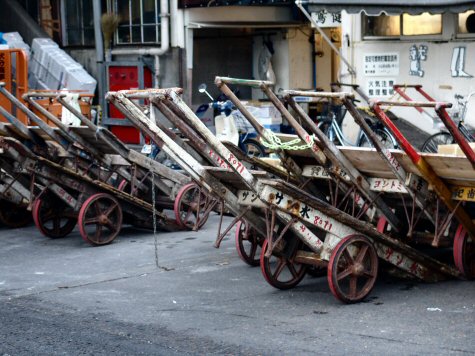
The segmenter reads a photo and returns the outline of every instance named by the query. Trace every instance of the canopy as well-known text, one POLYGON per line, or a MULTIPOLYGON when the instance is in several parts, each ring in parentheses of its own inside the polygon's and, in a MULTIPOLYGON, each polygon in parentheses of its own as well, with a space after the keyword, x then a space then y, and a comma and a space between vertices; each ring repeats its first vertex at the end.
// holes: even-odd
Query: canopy
POLYGON ((304 5, 308 5, 308 12, 319 12, 323 10, 334 13, 344 10, 348 13, 352 14, 359 13, 363 11, 369 15, 379 15, 384 12, 389 15, 399 15, 405 13, 416 15, 426 12, 437 14, 448 12, 455 13, 459 13, 471 10, 475 10, 475 1, 459 0, 393 0, 375 0, 371 1, 359 0, 309 0, 300 2, 304 5))

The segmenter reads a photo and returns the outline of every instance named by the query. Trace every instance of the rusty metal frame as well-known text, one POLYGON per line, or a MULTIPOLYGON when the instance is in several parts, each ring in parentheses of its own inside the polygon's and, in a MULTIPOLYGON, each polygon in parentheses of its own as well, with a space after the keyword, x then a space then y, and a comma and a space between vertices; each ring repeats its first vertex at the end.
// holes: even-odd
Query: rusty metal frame
MULTIPOLYGON (((301 201, 312 206, 323 214, 331 214, 340 227, 350 233, 354 227, 374 239, 381 257, 425 280, 439 279, 443 275, 460 276, 459 272, 428 257, 407 246, 400 242, 376 231, 370 224, 361 221, 342 212, 321 200, 311 196, 307 193, 285 183, 276 181, 265 181, 257 178, 241 164, 237 158, 209 133, 206 128, 173 90, 164 90, 160 93, 153 95, 153 99, 157 98, 162 101, 168 100, 174 103, 184 114, 188 123, 223 159, 248 188, 258 197, 257 202, 267 206, 267 218, 265 223, 266 227, 262 230, 262 219, 257 222, 250 220, 256 217, 250 210, 248 205, 240 207, 236 196, 220 181, 208 174, 205 167, 203 167, 153 123, 144 113, 137 109, 124 92, 111 92, 106 96, 115 105, 138 127, 153 139, 163 144, 162 148, 182 165, 197 182, 220 197, 238 218, 244 217, 263 236, 267 236, 273 223, 272 213, 285 225, 288 224, 297 236, 308 243, 302 233, 308 229, 298 212, 301 201), (286 194, 292 194, 285 203, 292 201, 291 205, 286 207, 279 205, 272 187, 279 189, 286 194), (292 219, 298 219, 297 226, 303 230, 296 231, 292 219)), ((318 253, 324 252, 323 242, 316 250, 315 245, 309 244, 312 250, 318 253)), ((332 235, 325 240, 326 248, 331 250, 331 236, 336 237, 339 241, 338 235, 332 235)), ((323 231, 331 229, 331 223, 326 222, 325 227, 323 231)), ((322 224, 316 220, 312 223, 321 228, 322 224)))
POLYGON ((475 236, 475 226, 469 215, 461 205, 452 200, 452 193, 449 187, 441 178, 437 176, 433 169, 427 162, 422 155, 418 153, 415 149, 392 122, 381 107, 386 106, 418 107, 438 109, 444 109, 447 107, 451 107, 451 103, 437 102, 417 102, 413 101, 409 102, 381 101, 375 100, 371 102, 371 106, 378 118, 393 135, 400 146, 411 160, 421 175, 433 188, 438 197, 453 214, 457 219, 469 233, 475 236))

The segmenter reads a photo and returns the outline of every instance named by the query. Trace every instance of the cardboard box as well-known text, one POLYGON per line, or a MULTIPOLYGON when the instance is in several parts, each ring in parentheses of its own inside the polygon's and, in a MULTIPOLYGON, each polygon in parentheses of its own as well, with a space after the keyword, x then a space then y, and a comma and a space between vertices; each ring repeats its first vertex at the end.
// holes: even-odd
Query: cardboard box
MULTIPOLYGON (((440 154, 458 156, 465 157, 465 155, 461 149, 458 144, 451 144, 447 145, 439 145, 438 148, 438 153, 440 154)), ((469 143, 470 147, 475 151, 475 143, 469 143)))

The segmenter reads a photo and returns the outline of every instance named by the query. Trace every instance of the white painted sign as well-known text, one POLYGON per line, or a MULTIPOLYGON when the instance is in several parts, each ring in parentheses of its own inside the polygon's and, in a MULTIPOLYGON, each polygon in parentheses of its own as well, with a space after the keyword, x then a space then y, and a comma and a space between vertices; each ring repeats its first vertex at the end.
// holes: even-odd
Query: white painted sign
POLYGON ((403 183, 401 183, 398 179, 388 178, 368 178, 368 182, 370 183, 370 190, 378 192, 399 193, 408 193, 403 183))
POLYGON ((373 53, 371 54, 364 54, 364 74, 367 76, 399 76, 399 53, 373 53))
POLYGON ((329 27, 337 27, 341 26, 341 14, 340 12, 332 13, 326 11, 326 10, 322 10, 318 12, 313 12, 311 13, 312 19, 316 22, 318 26, 322 28, 329 27))
POLYGON ((368 96, 373 97, 380 98, 391 97, 394 93, 393 85, 395 84, 395 78, 386 78, 378 77, 374 78, 368 79, 366 84, 368 96))

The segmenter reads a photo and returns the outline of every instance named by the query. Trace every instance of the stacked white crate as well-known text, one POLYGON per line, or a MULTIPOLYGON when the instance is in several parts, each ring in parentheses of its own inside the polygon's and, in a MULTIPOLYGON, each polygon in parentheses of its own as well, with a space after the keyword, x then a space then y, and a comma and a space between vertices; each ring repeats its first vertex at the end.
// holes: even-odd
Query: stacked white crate
POLYGON ((90 94, 94 94, 96 88, 97 82, 84 68, 70 68, 65 71, 64 78, 64 88, 71 90, 76 90, 83 91, 90 94))
MULTIPOLYGON (((3 33, 2 37, 6 42, 8 48, 13 49, 22 49, 26 54, 28 59, 30 56, 30 47, 24 42, 22 37, 21 36, 18 32, 10 32, 8 33, 3 33)), ((13 55, 14 58, 12 62, 12 66, 13 72, 14 74, 16 71, 16 54, 13 55)))
POLYGON ((97 82, 93 77, 89 75, 83 67, 64 51, 58 47, 56 43, 50 39, 46 38, 37 38, 33 40, 32 48, 33 54, 31 70, 33 74, 37 79, 37 87, 40 89, 50 89, 54 90, 59 89, 77 90, 92 94, 94 94, 97 82))
POLYGON ((30 55, 30 49, 29 45, 24 42, 22 37, 21 36, 18 32, 10 32, 8 33, 3 33, 3 38, 6 42, 9 48, 14 49, 22 49, 26 52, 28 59, 30 55))
POLYGON ((263 127, 270 130, 274 132, 280 132, 280 127, 283 121, 280 113, 274 105, 268 103, 264 103, 250 102, 249 104, 245 105, 246 109, 254 116, 263 127))
POLYGON ((59 49, 59 47, 52 39, 48 38, 35 38, 32 43, 32 58, 30 62, 31 64, 31 72, 37 79, 40 82, 45 86, 46 75, 47 71, 47 64, 48 64, 51 52, 56 49, 59 49))
POLYGON ((65 78, 67 70, 76 69, 80 69, 84 70, 82 66, 78 63, 73 60, 68 54, 61 49, 57 48, 58 49, 53 49, 50 53, 50 55, 45 63, 46 67, 46 73, 44 82, 48 88, 53 89, 60 89, 65 87, 65 78))

